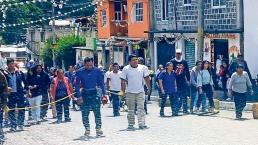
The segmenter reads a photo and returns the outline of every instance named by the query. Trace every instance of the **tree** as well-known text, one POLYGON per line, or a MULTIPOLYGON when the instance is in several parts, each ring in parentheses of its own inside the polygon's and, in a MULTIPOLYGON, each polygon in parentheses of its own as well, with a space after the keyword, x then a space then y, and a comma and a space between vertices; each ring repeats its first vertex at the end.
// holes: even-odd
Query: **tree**
MULTIPOLYGON (((85 37, 72 35, 68 35, 57 39, 56 48, 55 46, 54 52, 56 56, 57 64, 58 66, 62 66, 62 59, 64 62, 65 69, 66 68, 70 65, 75 65, 76 61, 76 54, 74 49, 73 48, 73 47, 84 46, 86 45, 85 37)), ((44 61, 45 65, 50 66, 52 66, 52 50, 51 45, 52 43, 53 42, 48 40, 45 45, 46 47, 42 50, 41 55, 44 61)))

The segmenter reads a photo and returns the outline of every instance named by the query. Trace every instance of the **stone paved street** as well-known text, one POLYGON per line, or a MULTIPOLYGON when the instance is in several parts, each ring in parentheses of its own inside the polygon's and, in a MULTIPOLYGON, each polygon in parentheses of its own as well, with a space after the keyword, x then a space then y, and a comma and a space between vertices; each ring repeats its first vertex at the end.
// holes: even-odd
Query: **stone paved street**
MULTIPOLYGON (((149 115, 147 115, 147 125, 151 126, 148 130, 125 131, 127 124, 126 113, 122 113, 122 116, 116 118, 112 117, 112 110, 106 106, 102 109, 103 123, 103 130, 106 137, 100 138, 95 138, 94 122, 93 116, 91 116, 91 125, 92 136, 90 140, 83 140, 82 137, 84 130, 82 125, 80 112, 71 111, 72 118, 72 122, 59 124, 50 124, 55 120, 49 119, 49 121, 36 126, 26 127, 24 132, 10 133, 6 134, 7 138, 6 145, 88 145, 124 145, 128 144, 133 145, 258 145, 258 121, 252 119, 252 115, 250 112, 244 113, 245 121, 240 121, 234 120, 234 111, 221 111, 218 115, 210 117, 202 116, 203 117, 191 115, 178 117, 174 118, 170 117, 162 118, 158 117, 159 111, 157 103, 153 102, 149 106, 149 115)), ((170 115, 170 109, 166 107, 166 114, 170 115)))

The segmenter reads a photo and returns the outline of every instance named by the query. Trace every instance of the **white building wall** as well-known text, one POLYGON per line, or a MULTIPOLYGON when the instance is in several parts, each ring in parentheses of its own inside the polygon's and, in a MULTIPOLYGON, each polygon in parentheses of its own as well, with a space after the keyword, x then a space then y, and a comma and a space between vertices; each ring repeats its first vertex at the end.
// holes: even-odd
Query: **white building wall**
POLYGON ((244 0, 244 18, 245 24, 244 22, 245 27, 244 37, 244 51, 245 59, 247 62, 251 73, 254 79, 255 77, 258 73, 258 58, 257 60, 258 54, 258 21, 257 12, 258 4, 258 0, 244 0))

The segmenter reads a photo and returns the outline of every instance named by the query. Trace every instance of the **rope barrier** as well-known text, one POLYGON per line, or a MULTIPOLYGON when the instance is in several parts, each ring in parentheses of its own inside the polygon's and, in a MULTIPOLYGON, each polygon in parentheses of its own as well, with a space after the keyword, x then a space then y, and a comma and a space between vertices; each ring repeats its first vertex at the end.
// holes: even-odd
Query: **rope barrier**
POLYGON ((7 105, 4 107, 4 111, 7 112, 17 110, 25 110, 34 108, 46 106, 51 105, 66 99, 70 97, 76 93, 73 93, 65 97, 55 101, 40 105, 36 106, 27 107, 19 108, 12 108, 10 109, 7 105))

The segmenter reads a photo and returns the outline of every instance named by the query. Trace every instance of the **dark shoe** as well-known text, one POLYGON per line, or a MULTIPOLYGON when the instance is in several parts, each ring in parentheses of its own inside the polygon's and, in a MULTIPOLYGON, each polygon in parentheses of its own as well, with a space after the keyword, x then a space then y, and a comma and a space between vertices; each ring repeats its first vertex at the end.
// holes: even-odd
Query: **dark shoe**
POLYGON ((59 119, 54 122, 55 124, 59 124, 63 121, 59 119))
POLYGON ((42 123, 39 121, 37 121, 36 124, 39 125, 42 123))
POLYGON ((139 125, 139 129, 144 130, 142 129, 147 129, 149 127, 145 125, 141 125, 140 127, 139 125))
POLYGON ((84 135, 85 136, 89 136, 90 134, 90 128, 86 128, 84 135))
POLYGON ((164 117, 164 115, 165 117, 164 112, 160 112, 160 117, 164 117))
POLYGON ((115 112, 114 117, 119 116, 120 116, 120 113, 116 113, 115 112))
POLYGON ((177 114, 172 114, 172 117, 176 117, 180 115, 177 114))
POLYGON ((16 128, 11 127, 9 131, 12 132, 16 132, 16 128))
POLYGON ((131 131, 135 130, 135 127, 132 125, 128 125, 128 126, 127 130, 131 131))
POLYGON ((185 115, 189 115, 191 113, 187 111, 184 111, 183 114, 185 115))
POLYGON ((65 122, 71 122, 71 118, 67 118, 66 120, 65 118, 65 122))

